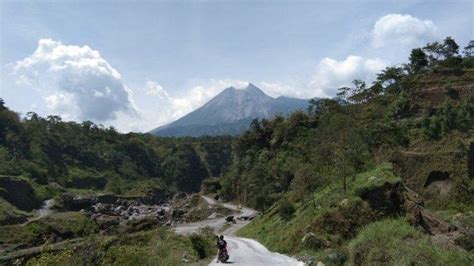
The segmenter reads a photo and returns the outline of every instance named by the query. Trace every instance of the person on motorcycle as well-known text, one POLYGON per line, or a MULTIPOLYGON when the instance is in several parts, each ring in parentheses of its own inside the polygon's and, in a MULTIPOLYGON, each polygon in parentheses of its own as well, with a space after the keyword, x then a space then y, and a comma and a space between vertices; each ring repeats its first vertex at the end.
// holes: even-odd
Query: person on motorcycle
POLYGON ((218 255, 217 253, 217 262, 222 261, 220 262, 225 262, 227 261, 229 257, 227 251, 227 243, 224 239, 224 236, 222 235, 217 238, 218 255))

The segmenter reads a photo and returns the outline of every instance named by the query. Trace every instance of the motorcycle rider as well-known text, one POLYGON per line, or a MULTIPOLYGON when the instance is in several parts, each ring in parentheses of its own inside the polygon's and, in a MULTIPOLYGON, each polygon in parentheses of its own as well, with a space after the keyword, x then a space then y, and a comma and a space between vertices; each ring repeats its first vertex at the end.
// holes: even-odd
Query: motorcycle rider
POLYGON ((222 235, 220 235, 217 239, 218 254, 217 255, 217 262, 219 262, 222 252, 226 252, 225 253, 226 258, 224 260, 225 262, 228 258, 227 249, 227 243, 224 239, 224 236, 222 235))

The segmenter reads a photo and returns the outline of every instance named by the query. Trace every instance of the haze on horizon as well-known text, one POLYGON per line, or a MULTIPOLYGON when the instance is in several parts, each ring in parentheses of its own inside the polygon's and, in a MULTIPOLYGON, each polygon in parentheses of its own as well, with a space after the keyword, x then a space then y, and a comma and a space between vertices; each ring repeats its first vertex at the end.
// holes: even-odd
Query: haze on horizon
POLYGON ((275 3, 265 1, 245 2, 193 1, 189 2, 145 1, 123 1, 116 3, 109 1, 20 1, 0 0, 0 96, 11 109, 20 111, 23 115, 32 110, 43 116, 51 114, 61 115, 64 120, 82 121, 87 120, 117 128, 120 132, 139 131, 144 132, 173 121, 199 107, 228 86, 243 87, 250 81, 271 96, 288 96, 300 98, 333 97, 338 87, 349 85, 353 79, 371 80, 376 73, 387 66, 405 63, 410 49, 451 35, 463 48, 474 35, 474 1, 336 1, 325 3, 319 1, 299 2, 282 1, 275 3))

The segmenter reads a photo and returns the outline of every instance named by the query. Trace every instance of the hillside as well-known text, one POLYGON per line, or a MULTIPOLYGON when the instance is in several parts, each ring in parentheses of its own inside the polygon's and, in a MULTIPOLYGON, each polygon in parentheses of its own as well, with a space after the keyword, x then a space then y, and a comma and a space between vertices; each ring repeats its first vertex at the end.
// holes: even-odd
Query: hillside
POLYGON ((305 110, 309 105, 308 100, 283 97, 273 98, 267 95, 261 90, 251 83, 246 88, 238 89, 231 87, 227 88, 204 105, 196 110, 169 124, 155 129, 149 133, 159 136, 201 136, 208 135, 212 136, 221 135, 237 135, 245 131, 248 127, 253 119, 260 118, 268 119, 273 117, 278 114, 285 115, 297 110, 305 110))
MULTIPOLYGON (((422 67, 410 56, 410 63, 402 67, 389 67, 382 71, 371 86, 358 79, 351 88, 341 88, 339 95, 348 104, 341 104, 333 100, 312 102, 308 112, 296 112, 287 117, 253 122, 249 130, 237 139, 234 148, 234 161, 221 180, 223 197, 245 203, 261 211, 262 215, 241 231, 239 235, 256 239, 273 250, 295 255, 314 263, 321 261, 327 265, 409 264, 438 265, 469 265, 473 264, 474 178, 473 172, 474 122, 474 83, 473 58, 448 54, 422 60, 422 67)), ((427 48, 423 48, 426 53, 437 53, 427 48)))

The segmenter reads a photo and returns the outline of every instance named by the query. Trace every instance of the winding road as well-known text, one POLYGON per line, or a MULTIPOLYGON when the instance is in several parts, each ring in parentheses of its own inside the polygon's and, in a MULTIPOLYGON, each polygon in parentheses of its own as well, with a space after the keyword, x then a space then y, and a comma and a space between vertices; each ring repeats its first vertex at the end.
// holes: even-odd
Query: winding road
MULTIPOLYGON (((228 250, 230 257, 228 264, 239 265, 304 265, 304 263, 290 257, 278 253, 270 252, 268 249, 258 242, 254 240, 235 236, 235 232, 249 223, 251 221, 241 221, 237 220, 237 223, 230 226, 220 233, 224 235, 228 245, 228 250)), ((202 227, 209 226, 213 228, 215 232, 220 232, 226 223, 225 218, 221 218, 217 219, 211 219, 194 223, 179 225, 174 228, 177 233, 182 234, 190 234, 198 231, 202 227)), ((256 211, 248 208, 238 208, 235 204, 223 203, 222 206, 240 212, 239 216, 254 216, 258 213, 256 211)), ((219 204, 213 199, 202 195, 202 198, 212 205, 219 204)), ((208 265, 223 265, 216 262, 216 258, 208 265)))

